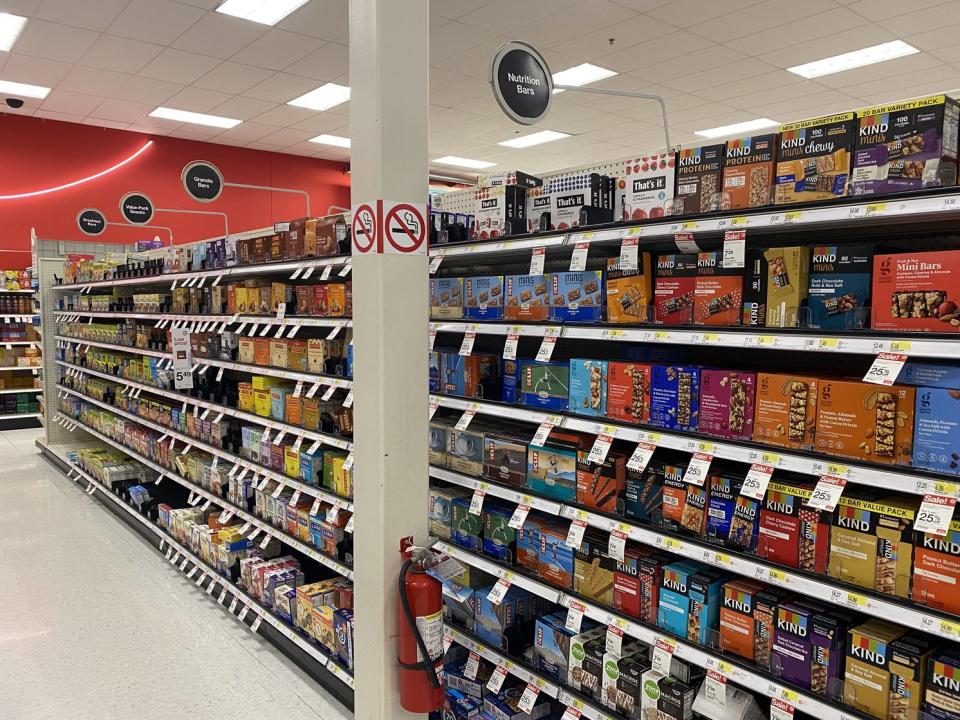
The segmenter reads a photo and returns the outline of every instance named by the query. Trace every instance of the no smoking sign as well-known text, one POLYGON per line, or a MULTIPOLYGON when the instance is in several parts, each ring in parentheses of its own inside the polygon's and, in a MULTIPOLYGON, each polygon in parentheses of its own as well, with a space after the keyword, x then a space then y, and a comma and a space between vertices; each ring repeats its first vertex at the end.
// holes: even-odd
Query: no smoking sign
POLYGON ((352 229, 354 252, 360 254, 408 254, 427 255, 427 229, 424 204, 378 200, 354 205, 352 229))

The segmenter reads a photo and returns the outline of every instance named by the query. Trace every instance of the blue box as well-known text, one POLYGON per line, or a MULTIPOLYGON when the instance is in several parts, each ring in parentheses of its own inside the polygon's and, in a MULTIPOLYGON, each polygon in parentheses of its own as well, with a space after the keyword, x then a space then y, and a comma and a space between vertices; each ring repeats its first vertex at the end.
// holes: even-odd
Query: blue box
POLYGON ((715 647, 718 641, 719 615, 722 598, 722 585, 729 577, 720 571, 710 568, 703 568, 690 578, 688 589, 688 595, 690 603, 690 620, 687 624, 686 638, 707 647, 715 647))
POLYGON ((478 320, 499 320, 503 318, 504 295, 503 276, 481 276, 477 277, 469 277, 464 280, 464 314, 466 318, 478 320))
POLYGON ((464 358, 457 353, 441 353, 441 387, 440 391, 445 394, 462 397, 466 395, 466 382, 464 358))
POLYGON ((606 416, 607 397, 608 361, 587 359, 570 359, 569 364, 569 386, 568 409, 571 413, 595 417, 602 417, 606 416))
POLYGON ((428 366, 429 390, 431 393, 442 392, 442 387, 441 379, 442 373, 442 354, 438 351, 430 351, 428 357, 428 366))
POLYGON ((689 584, 692 577, 699 569, 697 565, 684 561, 674 562, 663 567, 660 588, 657 619, 658 626, 681 637, 687 637, 687 625, 690 612, 689 584))
POLYGON ((602 271, 567 272, 552 273, 550 277, 551 295, 549 316, 551 320, 574 322, 598 322, 602 320, 602 313, 604 304, 603 275, 602 271))
POLYGON ((867 319, 861 310, 859 318, 857 309, 868 307, 870 300, 873 259, 873 246, 821 246, 813 248, 808 283, 808 302, 811 327, 816 328, 840 330, 847 329, 859 329, 858 324, 865 323, 867 319))
POLYGON ((454 689, 447 688, 444 692, 444 704, 442 716, 445 720, 472 720, 480 715, 482 705, 481 701, 464 693, 454 689))
POLYGON ((519 390, 519 397, 522 404, 544 409, 567 410, 569 397, 569 378, 570 366, 568 362, 540 362, 528 360, 520 360, 517 383, 519 390))
POLYGON ((476 590, 475 634, 483 640, 496 648, 505 649, 505 644, 504 634, 507 629, 512 627, 522 619, 520 609, 527 607, 522 598, 527 593, 514 585, 509 588, 499 606, 489 601, 488 597, 493 585, 476 590))
POLYGON ((537 720, 549 714, 552 702, 544 695, 539 696, 530 714, 518 709, 518 703, 525 689, 525 685, 519 684, 504 687, 497 695, 486 694, 484 701, 483 710, 485 714, 489 714, 493 720, 537 720))
POLYGON ((463 278, 431 278, 429 282, 431 317, 456 319, 463 318, 463 278))
POLYGON ((709 498, 707 508, 706 534, 709 539, 719 542, 724 542, 728 537, 732 520, 739 496, 742 484, 742 479, 732 477, 729 473, 715 473, 709 477, 709 498))
POLYGON ((650 424, 670 430, 696 431, 698 425, 700 385, 700 368, 655 364, 652 368, 651 379, 650 424))
POLYGON ((300 450, 300 479, 306 483, 315 486, 322 486, 323 467, 324 451, 319 448, 312 454, 305 450, 300 450))
POLYGON ((518 380, 517 376, 519 366, 517 360, 511 360, 503 359, 501 371, 502 385, 502 392, 501 401, 508 403, 516 403, 518 399, 518 380))
POLYGON ((913 466, 947 474, 960 475, 960 393, 955 389, 923 387, 917 389, 914 423, 914 439, 913 466))
POLYGON ((908 360, 896 379, 897 384, 912 385, 948 389, 960 389, 960 365, 946 365, 908 360))

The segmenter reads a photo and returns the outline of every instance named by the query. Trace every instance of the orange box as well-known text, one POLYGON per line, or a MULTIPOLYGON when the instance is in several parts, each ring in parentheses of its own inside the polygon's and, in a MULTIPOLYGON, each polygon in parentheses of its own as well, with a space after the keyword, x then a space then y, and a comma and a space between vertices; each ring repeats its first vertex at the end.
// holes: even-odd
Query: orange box
POLYGON ((291 393, 285 397, 285 416, 288 423, 299 426, 302 424, 303 414, 303 397, 294 397, 291 393))
POLYGON ((307 340, 287 340, 287 368, 296 371, 305 372, 308 370, 307 363, 307 340))
POLYGON ((760 135, 728 140, 726 145, 723 175, 721 209, 738 209, 771 205, 773 200, 774 168, 777 146, 777 133, 760 135))
POLYGON ((238 383, 238 408, 246 412, 253 412, 254 408, 253 385, 249 383, 238 383))
POLYGON ((723 584, 723 600, 720 611, 719 620, 720 650, 724 652, 731 652, 753 662, 755 658, 755 621, 753 615, 756 594, 764 588, 762 584, 749 580, 733 580, 723 584))
POLYGON ((609 418, 631 423, 649 423, 650 409, 651 365, 641 363, 609 361, 608 368, 606 414, 609 418))
POLYGON ((270 366, 270 338, 254 338, 254 364, 265 367, 270 366))
POLYGON ((820 380, 818 391, 815 445, 817 451, 832 455, 881 463, 909 465, 912 457, 912 441, 914 421, 915 388, 903 386, 886 387, 855 381, 820 380))
POLYGON ((754 403, 754 441, 763 444, 796 449, 812 449, 814 445, 818 383, 817 378, 758 372, 754 403))
POLYGON ((327 311, 326 314, 332 317, 342 317, 346 311, 346 288, 344 284, 340 283, 336 284, 331 284, 326 286, 327 311))
POLYGON ((329 315, 328 304, 328 287, 325 285, 317 285, 313 287, 314 294, 313 303, 315 316, 324 317, 329 315))
POLYGON ((247 337, 240 337, 238 345, 238 362, 246 364, 255 364, 255 338, 247 337))
POLYGON ((238 312, 236 308, 236 295, 237 287, 234 283, 227 286, 227 314, 233 314, 238 312))
POLYGON ((939 537, 930 533, 919 534, 914 555, 912 600, 938 610, 960 615, 960 544, 960 521, 954 519, 946 536, 939 537))
POLYGON ((650 253, 638 253, 638 270, 619 270, 619 258, 608 258, 605 281, 607 313, 607 322, 623 324, 638 324, 649 321, 650 307, 653 303, 650 258, 650 253))

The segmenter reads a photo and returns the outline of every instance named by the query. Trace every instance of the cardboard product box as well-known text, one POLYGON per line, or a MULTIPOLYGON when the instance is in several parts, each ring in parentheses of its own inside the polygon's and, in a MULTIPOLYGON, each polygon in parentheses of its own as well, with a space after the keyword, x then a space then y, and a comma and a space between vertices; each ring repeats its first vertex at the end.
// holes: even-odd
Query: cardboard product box
POLYGON ((539 575, 540 532, 547 524, 546 520, 536 515, 529 515, 522 526, 517 532, 517 565, 525 568, 539 575))
POLYGON ((484 699, 483 708, 483 715, 489 716, 493 720, 536 720, 549 714, 552 705, 546 697, 538 699, 532 710, 528 713, 520 709, 519 702, 525 690, 525 685, 519 684, 504 687, 497 695, 487 694, 484 699))
MULTIPOLYGON (((527 462, 527 448, 530 439, 528 435, 514 432, 487 432, 484 437, 484 452, 482 472, 482 477, 487 480, 517 487, 522 487, 526 484, 527 462)), ((431 422, 431 433, 434 426, 431 422)))
POLYGON ((953 365, 918 361, 910 359, 903 367, 897 379, 900 384, 923 386, 946 389, 955 389, 960 388, 960 367, 953 365))
POLYGON ((618 189, 625 194, 621 218, 626 221, 662 217, 671 213, 675 186, 676 153, 671 151, 641 157, 627 162, 626 175, 618 179, 618 189))
POLYGON ((544 212, 550 212, 549 229, 562 230, 575 228, 582 224, 589 225, 601 222, 610 222, 614 220, 610 198, 610 182, 607 177, 596 173, 559 176, 551 180, 542 190, 539 198, 548 197, 549 205, 542 202, 531 201, 529 190, 527 207, 538 213, 535 218, 528 218, 528 228, 532 222, 536 224, 536 230, 540 229, 541 218, 544 212))
POLYGON ((755 658, 755 648, 756 624, 753 616, 755 597, 763 588, 763 584, 748 579, 727 581, 723 584, 722 606, 719 613, 719 645, 721 652, 730 652, 753 662, 755 658))
POLYGON ((956 591, 960 583, 960 520, 953 520, 946 536, 939 537, 930 533, 918 533, 914 554, 913 584, 911 597, 914 601, 945 612, 960 614, 960 594, 956 591))
POLYGON ((706 517, 706 537, 714 542, 725 543, 730 533, 730 529, 734 519, 735 511, 743 480, 742 475, 728 472, 712 472, 708 478, 707 483, 709 490, 706 517))
POLYGON ((941 332, 955 332, 960 330, 960 250, 879 255, 874 257, 871 324, 874 329, 941 332))
POLYGON ((501 402, 514 403, 518 401, 518 379, 519 363, 515 360, 503 359, 500 372, 501 382, 501 402))
POLYGON ((960 389, 948 389, 928 387, 919 387, 916 395, 913 466, 941 473, 956 475, 960 474, 960 389))
POLYGON ((688 595, 690 602, 690 614, 688 618, 686 639, 704 646, 711 647, 716 645, 720 610, 723 595, 722 586, 728 576, 723 572, 713 568, 702 568, 689 579, 688 595))
POLYGON ((498 605, 491 602, 487 597, 494 586, 479 588, 475 594, 477 600, 474 631, 481 640, 490 644, 497 648, 504 648, 504 633, 522 620, 518 613, 518 602, 522 604, 522 600, 527 593, 516 586, 511 586, 505 594, 502 602, 498 605))
POLYGON ((678 255, 663 255, 657 256, 656 276, 654 284, 654 302, 656 323, 671 325, 691 324, 693 320, 696 291, 698 256, 693 254, 682 254, 678 255))
POLYGON ((557 272, 549 275, 551 288, 549 318, 556 321, 579 322, 598 322, 602 320, 604 301, 603 272, 598 271, 566 272, 557 272))
POLYGON ((654 515, 654 520, 658 520, 661 526, 676 533, 683 530, 684 512, 686 508, 688 491, 692 486, 682 481, 682 479, 687 467, 678 467, 664 466, 664 472, 658 479, 660 483, 660 492, 662 500, 659 516, 654 515))
POLYGON ((607 554, 608 534, 592 529, 587 529, 581 547, 574 552, 573 590, 590 599, 606 605, 612 605, 613 597, 614 576, 617 564, 616 560, 607 554))
POLYGON ((606 633, 606 628, 597 628, 592 633, 588 633, 572 642, 569 660, 569 668, 567 684, 574 690, 595 699, 599 699, 603 673, 603 658, 605 653, 606 633))
POLYGON ((261 366, 270 366, 270 339, 258 337, 254 341, 254 363, 261 366))
POLYGON ((912 460, 916 388, 895 385, 888 388, 858 381, 838 381, 828 380, 819 382, 815 442, 817 450, 831 455, 866 460, 879 463, 909 465, 912 460))
POLYGON ((484 452, 484 430, 480 427, 475 426, 462 431, 451 428, 447 433, 447 453, 450 469, 467 475, 479 476, 482 471, 484 452))
POLYGON ((812 488, 797 484, 773 481, 769 485, 760 510, 757 544, 757 554, 762 558, 803 570, 824 574, 827 569, 827 560, 830 548, 831 515, 803 506, 812 494, 812 488))
POLYGON ((816 378, 774 373, 758 373, 756 385, 753 439, 758 443, 795 449, 812 449, 814 444, 818 382, 816 378))
POLYGON ((691 609, 689 594, 689 584, 692 576, 699 571, 700 566, 690 561, 677 561, 665 566, 662 571, 662 577, 658 601, 658 611, 657 622, 658 626, 680 637, 687 637, 688 629, 692 624, 691 609))
POLYGON ((693 323, 697 325, 722 326, 738 325, 741 319, 743 296, 744 269, 740 267, 724 268, 722 261, 722 251, 702 252, 697 255, 697 275, 694 286, 694 300, 693 323))
POLYGON ((844 702, 855 709, 885 720, 889 717, 892 676, 889 669, 890 644, 905 633, 904 627, 879 619, 873 619, 850 629, 846 645, 846 657, 844 702))
POLYGON ((687 534, 691 534, 699 538, 706 537, 706 520, 709 497, 709 485, 706 483, 701 487, 684 483, 686 487, 685 503, 681 514, 678 531, 687 534))
POLYGON ((855 139, 856 114, 851 112, 808 120, 781 126, 780 130, 774 194, 775 204, 780 205, 837 198, 847 194, 847 185, 851 170, 852 153, 855 139))
POLYGON ((639 572, 640 572, 640 559, 651 554, 650 549, 631 546, 624 547, 624 561, 616 561, 614 576, 612 602, 614 609, 627 615, 639 618, 641 605, 639 572))
POLYGON ((530 445, 527 454, 527 473, 526 484, 529 489, 538 494, 563 502, 574 502, 576 498, 577 476, 577 462, 579 450, 587 449, 584 436, 554 429, 545 446, 530 445))
POLYGON ((450 720, 474 720, 483 716, 483 703, 478 699, 470 696, 456 689, 448 688, 444 692, 444 699, 442 711, 442 716, 450 720))
POLYGON ((639 711, 643 696, 643 674, 651 668, 648 646, 638 642, 623 648, 622 656, 606 652, 604 659, 604 674, 601 687, 601 697, 604 705, 626 717, 638 717, 639 711))
POLYGON ((453 500, 467 498, 469 494, 466 490, 450 488, 438 488, 432 487, 429 492, 428 505, 429 528, 431 534, 446 539, 450 539, 452 534, 453 520, 453 500))
POLYGON ((445 377, 444 388, 445 392, 466 397, 479 398, 499 399, 501 394, 500 379, 500 357, 493 355, 472 355, 465 357, 458 354, 449 353, 444 355, 445 359, 444 370, 445 377))
POLYGON ((638 256, 638 270, 620 270, 618 257, 608 259, 606 269, 606 296, 607 322, 621 324, 637 324, 650 322, 650 308, 653 302, 650 253, 640 252, 638 256))
POLYGON ((722 193, 722 209, 739 209, 765 206, 773 203, 774 170, 777 148, 777 133, 772 133, 728 140, 725 145, 722 193))
POLYGON ((766 671, 770 671, 772 644, 776 629, 776 613, 778 606, 794 597, 794 593, 784 588, 768 587, 757 592, 753 598, 754 642, 754 660, 758 667, 766 671))
POLYGON ((480 240, 491 239, 524 232, 526 228, 526 188, 516 185, 502 185, 485 188, 479 188, 475 191, 474 214, 474 222, 471 233, 474 238, 480 240))
POLYGON ((238 361, 245 364, 254 364, 254 346, 255 348, 254 338, 246 337, 239 338, 238 361))
POLYGON ((623 515, 648 524, 660 524, 665 505, 664 494, 666 477, 677 483, 681 481, 685 468, 669 464, 655 458, 653 458, 642 472, 627 468, 623 515))
POLYGON ((557 410, 564 410, 568 408, 570 382, 569 377, 570 367, 568 362, 539 362, 532 360, 521 360, 518 365, 518 386, 520 403, 534 407, 557 410))
POLYGON ((589 448, 582 448, 578 451, 576 500, 579 504, 611 514, 622 513, 624 502, 623 498, 626 487, 626 462, 629 456, 611 449, 603 463, 591 463, 588 458, 589 448))
POLYGON ((464 316, 470 319, 485 320, 498 320, 503 317, 504 297, 503 276, 481 276, 464 278, 464 316))
MULTIPOLYGON (((644 673, 644 702, 640 704, 642 708, 646 706, 647 695, 657 694, 656 703, 656 717, 660 720, 691 720, 693 716, 693 705, 697 692, 696 688, 672 676, 662 677, 656 681, 656 690, 648 686, 648 674, 656 673, 652 669, 644 673)), ((645 718, 652 716, 643 714, 645 718)))
POLYGON ((542 321, 547 319, 550 308, 550 292, 551 284, 549 275, 510 275, 504 277, 505 295, 505 303, 503 313, 504 318, 510 320, 521 320, 542 321))
POLYGON ((842 700, 844 691, 844 653, 849 630, 858 621, 855 616, 836 608, 824 606, 813 618, 811 638, 814 646, 814 664, 811 669, 810 690, 833 700, 842 700))
POLYGON ((768 267, 766 299, 766 327, 797 327, 804 313, 800 310, 807 305, 809 278, 810 252, 809 247, 787 247, 783 248, 773 248, 763 252, 768 267))
POLYGON ((554 679, 565 682, 569 673, 569 662, 571 654, 571 648, 598 637, 603 637, 607 629, 585 618, 578 634, 566 629, 566 611, 559 611, 536 619, 534 635, 533 650, 534 664, 537 669, 554 679))
POLYGON ((605 406, 606 416, 615 420, 632 423, 650 423, 650 407, 651 365, 642 363, 608 361, 607 366, 607 394, 605 406))
POLYGON ((756 381, 756 373, 749 372, 703 369, 700 374, 700 389, 698 430, 706 434, 734 440, 751 440, 753 436, 754 404, 756 381))
POLYGON ((482 551, 482 524, 480 516, 469 512, 471 497, 454 497, 451 503, 451 541, 460 546, 478 553, 482 551))
POLYGON ((556 227, 552 219, 552 211, 553 197, 542 187, 528 188, 526 192, 526 232, 533 233, 542 231, 555 230, 556 227))
MULTIPOLYGON (((324 315, 331 317, 342 317, 349 314, 348 309, 349 283, 331 283, 326 286, 326 307, 324 315)), ((450 290, 452 297, 456 295, 456 284, 450 290)), ((462 307, 463 300, 461 295, 456 302, 462 307)), ((460 283, 460 287, 462 291, 462 279, 458 279, 460 283)))
POLYGON ((759 529, 760 502, 751 498, 741 495, 736 498, 725 543, 732 547, 750 552, 755 552, 757 548, 759 529))
POLYGON ((831 532, 829 570, 830 576, 883 593, 904 598, 909 597, 913 554, 913 522, 918 505, 917 501, 904 498, 870 499, 847 495, 841 499, 834 512, 834 525, 831 532))
POLYGON ((952 720, 960 714, 960 650, 953 647, 938 650, 931 655, 927 664, 926 689, 924 695, 923 712, 932 720, 952 720))
POLYGON ((859 130, 854 151, 850 190, 850 195, 872 195, 905 192, 930 187, 950 186, 957 184, 957 163, 958 121, 960 117, 960 105, 953 99, 944 95, 938 95, 865 109, 857 112, 859 130))
POLYGON ((656 625, 659 611, 659 596, 662 579, 663 568, 671 562, 672 556, 661 554, 653 553, 639 558, 638 565, 639 598, 640 599, 639 614, 640 619, 652 625, 656 625))
POLYGON ((651 399, 650 424, 670 430, 697 431, 698 427, 700 388, 700 369, 692 367, 653 365, 651 375, 651 399))
POLYGON ((493 557, 510 565, 514 564, 516 552, 516 531, 508 525, 514 511, 514 506, 488 501, 483 506, 481 518, 483 525, 483 533, 482 550, 483 554, 493 557))
POLYGON ((725 143, 683 149, 679 151, 678 164, 676 175, 676 187, 675 214, 692 215, 720 210, 722 206, 721 193, 725 152, 725 143))
POLYGON ((602 418, 606 413, 608 378, 608 365, 606 361, 587 359, 570 359, 569 364, 569 385, 568 408, 571 413, 602 418))
POLYGON ((810 327, 836 330, 858 329, 864 320, 862 308, 868 308, 870 304, 871 274, 873 265, 873 246, 814 246, 809 277, 808 303, 810 327))
POLYGON ((573 586, 576 569, 574 550, 566 544, 566 540, 568 529, 565 524, 544 523, 539 529, 538 533, 539 541, 539 549, 537 561, 537 574, 544 580, 560 588, 569 588, 573 586))
POLYGON ((287 365, 287 344, 285 340, 281 339, 282 340, 272 340, 270 343, 270 357, 272 367, 285 368, 287 365))
POLYGON ((478 177, 478 187, 485 188, 514 185, 529 189, 542 186, 543 182, 541 178, 529 174, 518 170, 507 170, 478 177))
POLYGON ((430 294, 431 316, 436 318, 455 319, 463 317, 463 278, 430 278, 430 294))
POLYGON ((771 648, 771 673, 804 689, 811 690, 815 648, 812 641, 813 617, 822 608, 817 604, 801 600, 801 601, 782 603, 777 607, 775 632, 771 648))

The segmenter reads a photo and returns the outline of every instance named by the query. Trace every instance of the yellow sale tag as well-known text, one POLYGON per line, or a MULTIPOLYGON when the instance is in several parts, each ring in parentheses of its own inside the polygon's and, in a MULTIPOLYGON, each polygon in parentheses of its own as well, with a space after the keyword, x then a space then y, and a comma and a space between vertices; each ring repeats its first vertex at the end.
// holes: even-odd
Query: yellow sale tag
POLYGON ((777 453, 772 453, 764 452, 761 457, 764 464, 771 465, 776 465, 779 463, 780 457, 777 453))
POLYGON ((828 471, 826 474, 835 476, 840 477, 845 477, 848 470, 847 466, 838 464, 834 464, 830 463, 832 464, 828 464, 828 471))
POLYGON ((771 568, 768 573, 768 576, 771 581, 780 582, 786 582, 787 577, 785 573, 779 570, 771 568))
POLYGON ((729 674, 733 672, 733 666, 723 661, 720 661, 717 666, 718 671, 724 674, 729 674))
POLYGON ((720 338, 719 334, 713 333, 706 333, 703 337, 704 342, 719 342, 720 338))
POLYGON ((648 433, 647 435, 649 442, 654 443, 652 444, 657 444, 661 441, 662 437, 659 433, 648 433))
POLYGON ((822 348, 835 348, 839 346, 839 340, 835 338, 821 338, 818 345, 822 348))
POLYGON ((799 695, 798 693, 787 688, 782 688, 782 698, 787 701, 794 705, 799 701, 799 695))
POLYGON ((956 484, 943 481, 936 481, 934 484, 934 489, 935 493, 952 497, 956 496, 958 487, 956 484))
POLYGON ((715 553, 716 562, 719 564, 728 566, 731 565, 732 561, 730 556, 722 553, 715 553))
POLYGON ((699 442, 698 445, 699 451, 705 453, 712 453, 715 447, 714 443, 708 442, 699 442))
POLYGON ((905 341, 892 341, 890 344, 890 350, 893 352, 907 352, 911 349, 912 345, 911 341, 903 340, 905 341))
POLYGON ((665 546, 669 549, 679 549, 683 546, 680 542, 672 538, 668 537, 665 541, 665 546))
POLYGON ((949 635, 955 638, 960 637, 960 625, 946 620, 940 620, 940 629, 942 633, 949 635))
POLYGON ((863 596, 852 592, 847 592, 848 603, 858 607, 866 607, 867 603, 867 599, 863 596))
POLYGON ((584 241, 590 241, 593 237, 594 236, 594 232, 590 231, 589 232, 585 232, 581 234, 581 240, 584 241))
POLYGON ((800 219, 802 215, 802 211, 792 211, 790 212, 785 212, 784 217, 785 221, 790 222, 795 221, 800 219))
POLYGON ((748 217, 740 216, 732 219, 731 224, 732 226, 743 225, 747 225, 749 221, 748 217))
POLYGON ((882 212, 886 209, 886 203, 875 203, 867 205, 866 210, 866 214, 872 214, 882 212))
POLYGON ((693 221, 689 222, 687 222, 683 223, 683 226, 682 226, 684 230, 692 230, 697 228, 698 227, 698 223, 693 221))
POLYGON ((758 336, 758 345, 771 345, 775 344, 776 340, 777 339, 773 336, 768 335, 758 336))
POLYGON ((654 333, 654 339, 657 341, 666 341, 669 337, 669 333, 662 331, 658 331, 654 333))

